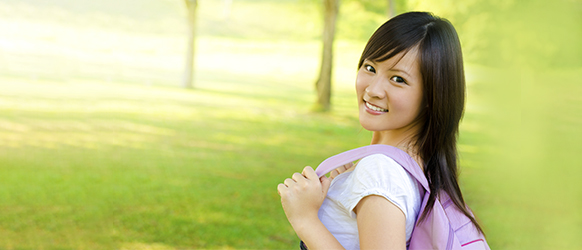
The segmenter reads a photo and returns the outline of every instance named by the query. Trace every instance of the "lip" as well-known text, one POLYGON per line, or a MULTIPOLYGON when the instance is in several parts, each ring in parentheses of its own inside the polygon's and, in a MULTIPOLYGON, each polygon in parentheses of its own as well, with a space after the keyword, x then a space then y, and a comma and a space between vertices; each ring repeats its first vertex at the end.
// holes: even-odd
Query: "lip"
MULTIPOLYGON (((378 111, 370 109, 370 108, 365 104, 369 102, 366 102, 365 99, 363 105, 366 111, 367 112, 372 115, 381 115, 389 112, 378 111)), ((378 107, 379 106, 369 103, 370 105, 378 107)))

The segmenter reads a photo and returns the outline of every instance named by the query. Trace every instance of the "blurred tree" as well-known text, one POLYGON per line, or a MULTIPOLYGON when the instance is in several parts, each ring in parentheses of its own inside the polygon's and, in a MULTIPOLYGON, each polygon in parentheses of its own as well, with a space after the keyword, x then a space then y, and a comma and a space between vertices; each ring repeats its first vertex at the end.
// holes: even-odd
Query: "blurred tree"
POLYGON ((186 63, 184 75, 183 88, 193 88, 194 63, 195 55, 195 47, 196 25, 196 16, 197 0, 185 0, 186 5, 188 10, 188 25, 189 29, 188 38, 188 47, 186 57, 186 63))
POLYGON ((317 101, 315 105, 315 110, 320 111, 328 111, 330 107, 332 69, 333 53, 333 45, 337 18, 339 7, 339 0, 323 0, 324 8, 324 19, 323 42, 322 57, 319 77, 316 83, 317 97, 317 101))
POLYGON ((387 12, 388 18, 391 18, 395 16, 396 15, 395 6, 395 1, 393 0, 387 0, 388 8, 387 7, 387 12))

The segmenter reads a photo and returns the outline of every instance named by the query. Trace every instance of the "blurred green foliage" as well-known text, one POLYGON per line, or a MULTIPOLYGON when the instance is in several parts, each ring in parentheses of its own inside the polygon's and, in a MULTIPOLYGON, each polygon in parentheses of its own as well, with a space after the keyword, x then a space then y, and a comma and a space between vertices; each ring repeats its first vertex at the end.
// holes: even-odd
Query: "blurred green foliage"
POLYGON ((551 1, 536 0, 528 1, 522 0, 506 1, 502 0, 486 1, 473 0, 469 1, 454 1, 450 0, 438 1, 426 1, 418 0, 409 2, 416 9, 422 9, 431 11, 448 19, 455 25, 461 38, 468 62, 481 64, 494 67, 505 67, 512 66, 516 67, 557 68, 576 68, 581 66, 582 49, 579 45, 582 41, 582 29, 579 25, 582 21, 580 2, 567 0, 551 1))

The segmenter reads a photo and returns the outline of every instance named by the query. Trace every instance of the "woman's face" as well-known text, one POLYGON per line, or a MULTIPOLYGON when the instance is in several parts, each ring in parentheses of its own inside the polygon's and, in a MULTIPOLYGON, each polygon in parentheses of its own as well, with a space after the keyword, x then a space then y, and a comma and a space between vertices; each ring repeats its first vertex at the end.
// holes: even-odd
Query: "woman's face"
POLYGON ((362 126, 369 131, 406 131, 420 127, 419 118, 423 105, 423 84, 419 66, 418 53, 418 49, 414 48, 407 52, 402 52, 387 60, 380 62, 365 60, 358 72, 356 82, 356 86, 359 108, 359 119, 362 126))

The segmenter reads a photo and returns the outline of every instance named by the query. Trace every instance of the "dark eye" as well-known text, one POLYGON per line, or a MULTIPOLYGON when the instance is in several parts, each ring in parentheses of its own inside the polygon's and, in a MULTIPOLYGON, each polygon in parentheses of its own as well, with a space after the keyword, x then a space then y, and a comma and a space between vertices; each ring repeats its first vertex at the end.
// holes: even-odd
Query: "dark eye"
POLYGON ((364 68, 368 71, 374 73, 376 73, 375 68, 370 65, 365 65, 364 68))
POLYGON ((390 79, 393 81, 400 83, 405 83, 406 85, 406 82, 402 77, 396 76, 394 76, 390 79))

